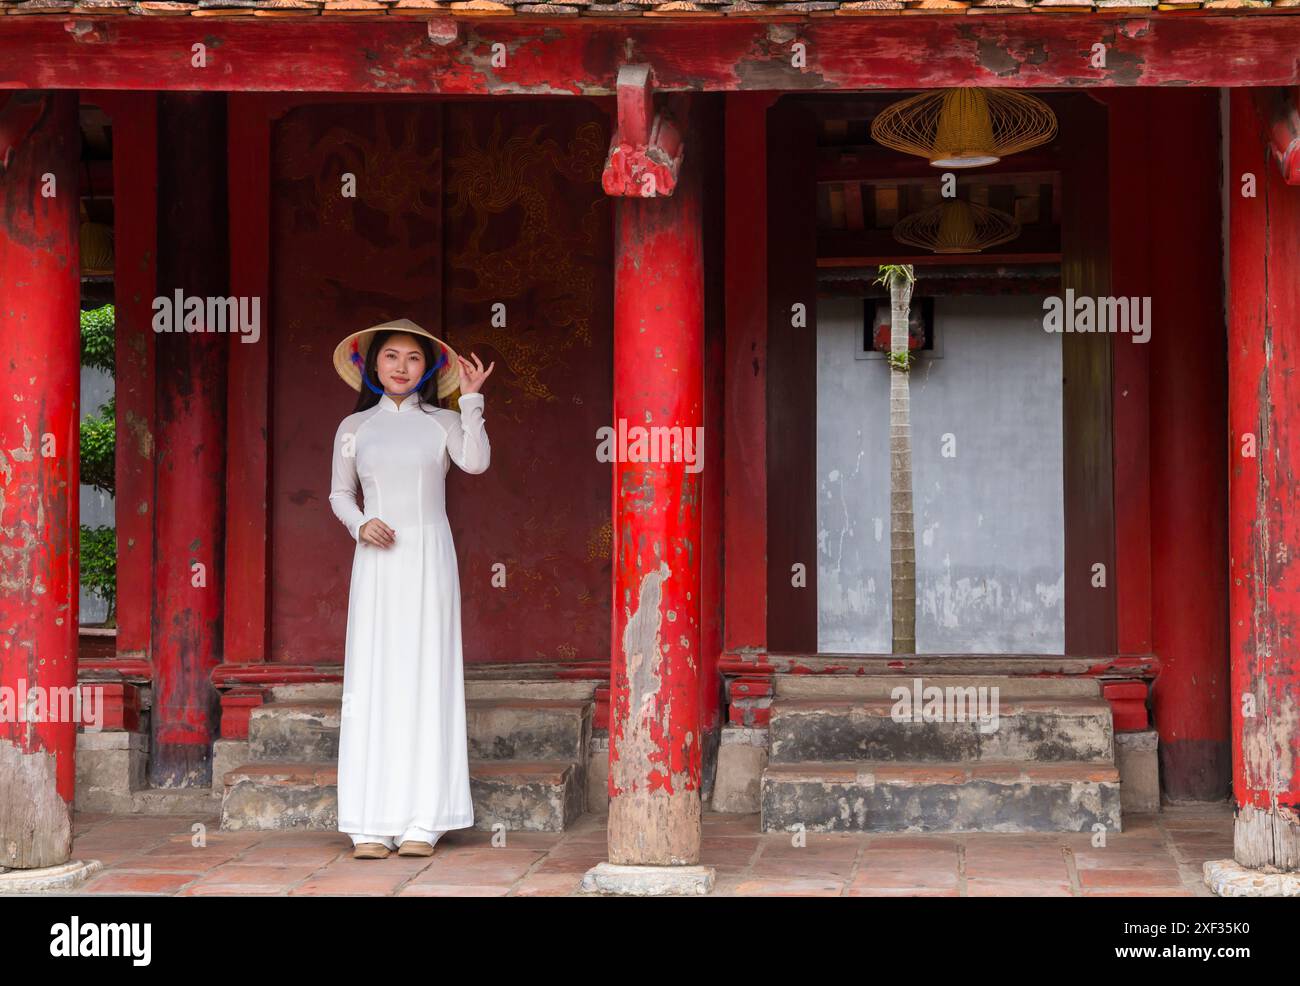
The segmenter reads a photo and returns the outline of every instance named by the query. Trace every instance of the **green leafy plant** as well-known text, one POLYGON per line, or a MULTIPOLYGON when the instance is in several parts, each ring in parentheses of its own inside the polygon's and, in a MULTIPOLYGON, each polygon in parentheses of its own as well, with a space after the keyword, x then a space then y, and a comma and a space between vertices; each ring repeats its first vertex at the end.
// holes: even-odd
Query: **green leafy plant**
MULTIPOLYGON (((116 425, 115 398, 111 398, 95 413, 87 416, 80 425, 80 466, 82 482, 110 495, 115 495, 115 437, 116 425)), ((116 580, 116 535, 113 527, 80 525, 80 583, 87 591, 107 603, 106 626, 115 626, 116 580)), ((112 304, 80 313, 81 365, 113 374, 115 365, 115 310, 112 304)))
POLYGON ((912 355, 910 351, 892 352, 886 354, 886 358, 891 368, 899 369, 903 372, 909 372, 912 361, 912 355))
POLYGON ((114 370, 115 338, 115 309, 111 303, 97 309, 81 312, 80 317, 81 351, 81 365, 99 369, 111 374, 114 370))
POLYGON ((81 456, 81 482, 110 495, 115 495, 115 397, 109 399, 96 414, 87 416, 80 424, 81 456))
POLYGON ((879 275, 874 283, 890 286, 895 278, 900 278, 906 281, 909 285, 915 283, 915 273, 912 265, 879 265, 878 270, 879 275))
POLYGON ((116 576, 116 533, 113 527, 80 525, 80 564, 81 584, 93 595, 103 600, 107 605, 106 626, 115 626, 116 576))

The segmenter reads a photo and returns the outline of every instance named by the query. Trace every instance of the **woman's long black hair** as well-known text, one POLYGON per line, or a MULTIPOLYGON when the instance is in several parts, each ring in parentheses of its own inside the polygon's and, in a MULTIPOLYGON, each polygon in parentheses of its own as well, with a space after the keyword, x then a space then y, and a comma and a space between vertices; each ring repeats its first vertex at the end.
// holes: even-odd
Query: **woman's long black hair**
MULTIPOLYGON (((383 395, 375 392, 366 385, 366 380, 380 387, 377 371, 377 359, 388 338, 398 334, 410 335, 416 342, 424 356, 426 371, 435 364, 437 358, 432 340, 425 336, 400 330, 382 330, 375 333, 366 352, 362 385, 354 413, 372 408, 378 404, 383 395)), ((416 394, 419 407, 427 413, 430 406, 434 408, 440 407, 438 396, 438 373, 434 372, 416 394)))

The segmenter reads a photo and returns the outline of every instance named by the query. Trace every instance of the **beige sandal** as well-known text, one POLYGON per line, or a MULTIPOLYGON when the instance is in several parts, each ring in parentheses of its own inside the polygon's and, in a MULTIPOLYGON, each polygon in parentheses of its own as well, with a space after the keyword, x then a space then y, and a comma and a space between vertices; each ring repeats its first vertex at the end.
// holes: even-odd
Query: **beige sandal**
POLYGON ((398 849, 398 856, 431 856, 434 852, 434 846, 430 843, 426 841, 419 841, 409 840, 401 843, 398 849))
POLYGON ((357 843, 354 849, 353 857, 357 859, 380 859, 385 858, 390 855, 391 851, 387 846, 382 843, 368 842, 357 843))

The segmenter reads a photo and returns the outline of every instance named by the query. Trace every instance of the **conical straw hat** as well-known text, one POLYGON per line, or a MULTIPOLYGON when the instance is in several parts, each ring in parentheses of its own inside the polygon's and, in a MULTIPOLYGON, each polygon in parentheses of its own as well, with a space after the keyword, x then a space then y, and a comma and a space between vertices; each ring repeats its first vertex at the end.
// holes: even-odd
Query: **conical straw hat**
POLYGON ((337 345, 333 355, 333 364, 340 377, 355 390, 360 391, 363 385, 362 372, 369 347, 376 333, 380 331, 402 332, 426 337, 434 342, 435 360, 445 354, 446 361, 436 372, 438 398, 443 399, 456 392, 460 386, 459 357, 450 346, 409 319, 397 319, 366 328, 348 335, 337 345))

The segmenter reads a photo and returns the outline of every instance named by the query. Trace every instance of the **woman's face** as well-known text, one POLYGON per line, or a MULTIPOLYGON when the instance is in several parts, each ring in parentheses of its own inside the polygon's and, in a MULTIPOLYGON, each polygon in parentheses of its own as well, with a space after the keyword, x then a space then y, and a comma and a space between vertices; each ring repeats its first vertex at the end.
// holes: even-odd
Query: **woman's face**
POLYGON ((376 359, 376 371, 381 386, 388 394, 402 394, 414 387, 426 370, 426 363, 423 353, 414 337, 405 333, 398 333, 389 337, 382 345, 376 359))

